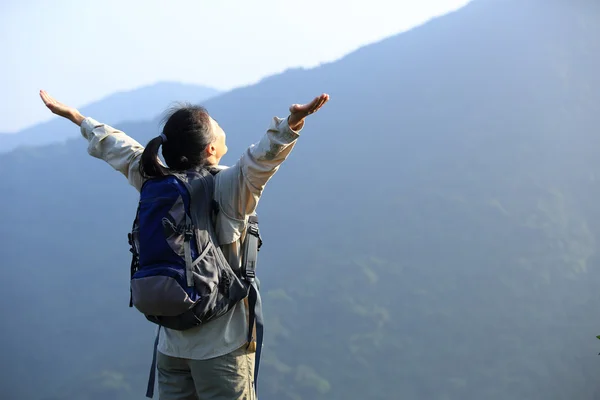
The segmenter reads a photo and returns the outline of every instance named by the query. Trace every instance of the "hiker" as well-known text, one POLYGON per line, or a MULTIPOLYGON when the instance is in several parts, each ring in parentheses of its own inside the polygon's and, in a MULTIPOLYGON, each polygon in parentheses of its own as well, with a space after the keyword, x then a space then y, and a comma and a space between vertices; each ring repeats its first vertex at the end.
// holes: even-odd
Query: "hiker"
MULTIPOLYGON (((133 187, 142 193, 142 186, 154 178, 204 167, 216 169, 212 194, 217 210, 213 226, 221 250, 232 269, 240 270, 244 238, 249 236, 247 228, 265 186, 291 152, 307 117, 320 109, 330 99, 326 93, 303 105, 291 105, 287 119, 274 117, 265 135, 258 142, 247 149, 234 166, 227 168, 218 164, 227 151, 225 132, 203 107, 190 105, 183 105, 173 110, 166 118, 160 135, 150 140, 145 148, 121 131, 83 115, 76 109, 59 102, 42 90, 39 95, 50 111, 80 126, 81 134, 88 142, 88 154, 103 160, 126 177, 133 187), (161 147, 166 166, 158 158, 161 147)), ((207 399, 217 400, 256 399, 254 380, 255 357, 260 354, 254 337, 247 334, 257 327, 252 325, 247 298, 236 303, 223 315, 191 329, 181 330, 159 327, 158 351, 155 355, 160 400, 207 399)))

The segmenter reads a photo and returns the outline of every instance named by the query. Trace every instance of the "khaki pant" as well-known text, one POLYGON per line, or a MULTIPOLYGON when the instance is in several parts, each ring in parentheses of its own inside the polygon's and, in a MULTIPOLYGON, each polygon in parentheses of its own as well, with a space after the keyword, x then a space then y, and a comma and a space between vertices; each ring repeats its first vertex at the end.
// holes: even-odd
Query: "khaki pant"
POLYGON ((194 360, 170 357, 158 352, 157 357, 159 400, 256 400, 253 384, 255 353, 244 346, 226 355, 208 360, 194 360))

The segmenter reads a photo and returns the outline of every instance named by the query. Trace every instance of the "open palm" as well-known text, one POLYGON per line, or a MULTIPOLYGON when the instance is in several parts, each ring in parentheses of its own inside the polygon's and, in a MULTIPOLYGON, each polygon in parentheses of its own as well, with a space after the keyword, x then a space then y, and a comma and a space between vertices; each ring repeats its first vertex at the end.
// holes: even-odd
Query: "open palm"
POLYGON ((53 113, 60 116, 68 119, 77 125, 81 125, 84 118, 79 112, 76 108, 66 105, 58 101, 51 96, 44 90, 40 90, 40 96, 47 108, 53 113))
POLYGON ((78 113, 77 109, 66 105, 58 101, 51 96, 45 91, 41 89, 40 96, 48 109, 53 113, 62 117, 66 118, 71 119, 71 117, 78 113))
POLYGON ((292 105, 289 110, 290 112, 290 116, 288 120, 290 127, 294 127, 300 125, 307 116, 312 114, 318 111, 323 105, 329 101, 329 94, 323 94, 318 96, 309 103, 301 105, 297 104, 292 105))

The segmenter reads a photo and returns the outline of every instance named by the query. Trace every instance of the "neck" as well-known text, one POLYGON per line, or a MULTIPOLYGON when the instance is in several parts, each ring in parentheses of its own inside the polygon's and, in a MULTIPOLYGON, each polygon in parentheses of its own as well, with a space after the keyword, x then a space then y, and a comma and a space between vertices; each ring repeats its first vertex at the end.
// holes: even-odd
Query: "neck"
POLYGON ((214 156, 209 156, 206 160, 206 165, 211 166, 216 166, 218 165, 220 160, 218 159, 214 156))

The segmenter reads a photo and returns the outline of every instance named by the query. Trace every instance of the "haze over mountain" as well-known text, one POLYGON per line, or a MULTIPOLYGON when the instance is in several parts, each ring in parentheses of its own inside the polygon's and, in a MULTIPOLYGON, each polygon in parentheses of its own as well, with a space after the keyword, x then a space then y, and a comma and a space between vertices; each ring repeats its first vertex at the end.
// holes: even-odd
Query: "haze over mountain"
MULTIPOLYGON (((158 116, 175 101, 201 102, 220 93, 218 90, 204 86, 171 82, 161 82, 156 84, 143 87, 134 90, 119 92, 80 108, 81 112, 87 115, 93 115, 102 120, 113 124, 131 121, 149 120, 158 116)), ((69 122, 56 117, 47 122, 36 125, 16 133, 6 133, 0 134, 0 153, 9 151, 21 146, 36 146, 59 142, 78 136, 78 132, 72 129, 69 122)), ((65 103, 69 99, 62 99, 65 103)))
MULTIPOLYGON (((227 133, 229 152, 223 164, 232 164, 247 145, 260 137, 273 115, 285 116, 289 105, 327 91, 331 102, 308 122, 292 155, 269 184, 259 207, 264 244, 258 260, 267 321, 260 399, 430 399, 435 400, 600 399, 599 319, 600 287, 599 125, 600 119, 600 4, 594 1, 524 0, 475 0, 466 7, 413 30, 356 51, 341 60, 310 70, 294 69, 203 102, 227 133)), ((16 150, 0 157, 0 184, 4 194, 0 201, 2 278, 0 282, 0 316, 4 321, 0 350, 9 366, 0 376, 2 397, 20 399, 143 399, 155 328, 129 307, 129 254, 126 238, 135 211, 137 195, 124 178, 103 163, 88 156, 82 138, 59 144, 16 150)), ((155 121, 120 123, 116 125, 143 143, 159 132, 155 121)))

